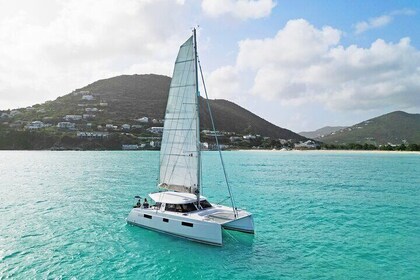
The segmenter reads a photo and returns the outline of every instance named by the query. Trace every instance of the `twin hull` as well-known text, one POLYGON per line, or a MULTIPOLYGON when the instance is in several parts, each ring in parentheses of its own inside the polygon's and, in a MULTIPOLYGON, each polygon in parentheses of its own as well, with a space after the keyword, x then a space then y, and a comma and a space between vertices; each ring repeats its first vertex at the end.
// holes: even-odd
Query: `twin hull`
POLYGON ((239 218, 232 220, 225 220, 221 221, 217 219, 211 219, 212 215, 204 216, 199 214, 193 215, 170 212, 165 212, 158 210, 139 208, 133 208, 130 213, 127 219, 128 223, 138 226, 169 234, 188 239, 193 241, 220 246, 222 245, 222 228, 250 233, 254 233, 254 226, 251 214, 239 216, 239 218))

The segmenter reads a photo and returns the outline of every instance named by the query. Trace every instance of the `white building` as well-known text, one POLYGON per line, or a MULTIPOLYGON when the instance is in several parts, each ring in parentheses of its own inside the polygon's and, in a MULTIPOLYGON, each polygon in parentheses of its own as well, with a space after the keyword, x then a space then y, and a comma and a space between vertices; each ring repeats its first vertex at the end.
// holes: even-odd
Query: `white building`
POLYGON ((109 133, 107 132, 77 132, 77 137, 83 139, 103 139, 108 137, 109 135, 109 133))
POLYGON ((71 130, 75 129, 75 123, 67 122, 59 122, 57 125, 58 128, 63 129, 67 129, 71 130))
POLYGON ((118 126, 111 124, 106 124, 105 127, 107 129, 115 130, 118 129, 118 126))
POLYGON ((201 142, 200 145, 200 149, 203 150, 208 150, 209 148, 209 146, 208 142, 201 142))
POLYGON ((80 120, 82 119, 82 115, 66 115, 63 119, 67 121, 71 121, 71 120, 75 121, 80 120))
POLYGON ((217 131, 209 130, 202 130, 202 134, 203 133, 207 136, 216 137, 214 136, 221 137, 225 135, 221 132, 216 130, 217 131))
POLYGON ((306 142, 301 142, 294 145, 294 148, 297 149, 316 149, 317 145, 318 146, 315 142, 311 140, 307 140, 306 142))
POLYGON ((149 132, 157 134, 162 134, 163 132, 164 127, 149 127, 151 128, 147 129, 149 132))
POLYGON ((131 126, 128 124, 124 124, 120 127, 124 130, 130 130, 131 126))
POLYGON ((92 119, 96 117, 96 115, 92 114, 83 114, 83 119, 92 119))
POLYGON ((91 101, 94 100, 94 96, 89 94, 85 95, 83 95, 82 97, 82 101, 83 100, 91 101))
POLYGON ((161 146, 161 142, 159 141, 150 141, 149 145, 151 146, 149 147, 156 148, 157 148, 161 146))
POLYGON ((141 123, 148 123, 149 122, 149 118, 147 117, 143 117, 136 120, 137 121, 141 123))
POLYGON ((140 147, 136 144, 123 144, 122 146, 122 150, 136 150, 140 147))
POLYGON ((243 139, 247 140, 251 140, 256 139, 256 136, 254 135, 248 134, 250 135, 245 135, 244 134, 243 139))
POLYGON ((31 130, 35 129, 39 129, 45 127, 44 123, 41 121, 34 121, 32 122, 26 126, 26 128, 31 130))
POLYGON ((96 108, 85 108, 85 111, 88 112, 96 112, 99 110, 96 108))

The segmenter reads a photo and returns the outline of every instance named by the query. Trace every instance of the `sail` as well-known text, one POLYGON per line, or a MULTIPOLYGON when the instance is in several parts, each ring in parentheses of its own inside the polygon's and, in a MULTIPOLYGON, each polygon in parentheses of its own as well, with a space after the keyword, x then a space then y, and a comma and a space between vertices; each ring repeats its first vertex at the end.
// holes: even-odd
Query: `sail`
POLYGON ((191 36, 180 48, 175 64, 174 70, 170 87, 166 110, 160 157, 160 175, 159 186, 171 190, 185 192, 194 193, 198 187, 199 149, 199 122, 197 108, 198 99, 196 89, 196 73, 195 54, 193 42, 193 36, 191 36))

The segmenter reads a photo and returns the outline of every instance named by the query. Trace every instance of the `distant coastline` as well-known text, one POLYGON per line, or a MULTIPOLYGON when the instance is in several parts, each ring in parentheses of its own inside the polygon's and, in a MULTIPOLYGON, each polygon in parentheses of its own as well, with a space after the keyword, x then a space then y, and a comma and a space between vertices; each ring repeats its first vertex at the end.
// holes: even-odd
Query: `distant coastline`
POLYGON ((313 152, 314 153, 385 153, 389 154, 391 153, 400 154, 404 153, 415 154, 419 154, 420 156, 420 151, 399 151, 395 150, 391 151, 385 150, 340 150, 336 149, 326 150, 325 149, 319 150, 293 150, 287 151, 263 149, 250 149, 248 150, 242 149, 238 150, 231 150, 234 151, 245 151, 250 152, 248 151, 257 152, 274 152, 289 153, 293 152, 298 153, 304 152, 303 153, 313 152))
MULTIPOLYGON (((339 153, 347 153, 351 154, 358 153, 362 153, 369 154, 367 153, 378 154, 416 154, 420 155, 420 151, 416 151, 382 150, 343 150, 335 149, 327 150, 323 149, 301 150, 297 150, 295 149, 286 151, 277 149, 227 149, 222 152, 250 152, 259 153, 257 152, 266 153, 332 153, 330 154, 339 153)), ((18 149, 14 150, 10 149, 3 149, 5 150, 0 150, 0 152, 25 152, 36 151, 43 152, 47 151, 56 152, 110 152, 121 152, 119 151, 128 152, 141 152, 160 151, 158 150, 153 150, 149 149, 141 150, 120 150, 116 149, 114 150, 110 149, 106 150, 91 150, 69 149, 62 150, 42 149, 34 149, 30 150, 18 149)), ((204 150, 204 152, 218 152, 215 150, 204 150)))

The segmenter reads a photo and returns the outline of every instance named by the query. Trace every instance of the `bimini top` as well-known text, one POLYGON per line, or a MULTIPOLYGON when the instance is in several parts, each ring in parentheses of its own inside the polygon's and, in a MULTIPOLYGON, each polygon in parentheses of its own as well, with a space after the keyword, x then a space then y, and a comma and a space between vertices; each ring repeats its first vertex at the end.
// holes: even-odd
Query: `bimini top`
MULTIPOLYGON (((196 202, 197 198, 196 195, 188 193, 184 193, 168 191, 164 191, 166 192, 158 192, 149 194, 149 197, 156 202, 162 203, 179 204, 184 204, 196 202)), ((206 200, 206 198, 202 196, 200 196, 200 201, 206 200)))

